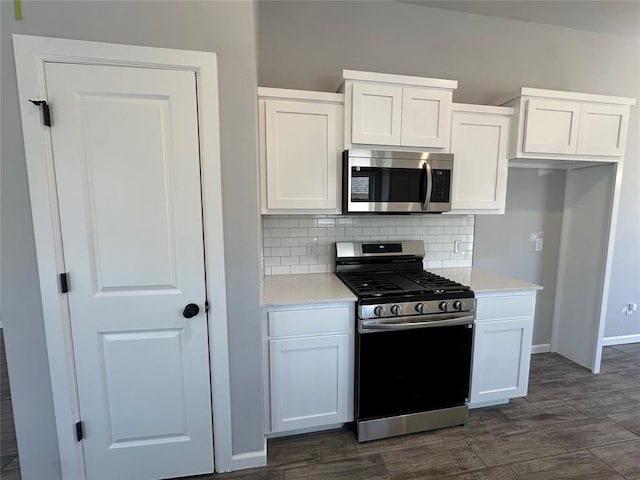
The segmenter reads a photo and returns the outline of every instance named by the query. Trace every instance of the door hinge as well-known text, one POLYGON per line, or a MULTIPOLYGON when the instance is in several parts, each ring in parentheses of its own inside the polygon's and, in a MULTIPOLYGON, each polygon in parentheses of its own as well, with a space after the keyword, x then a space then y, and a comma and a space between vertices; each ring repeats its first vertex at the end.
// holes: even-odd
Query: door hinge
POLYGON ((209 302, 207 301, 205 301, 205 313, 209 312, 209 302))
POLYGON ((76 422, 75 427, 76 438, 77 442, 79 442, 84 439, 83 422, 79 421, 80 422, 76 422))
POLYGON ((69 283, 68 274, 69 273, 66 272, 59 274, 59 285, 60 293, 68 293, 69 291, 69 283))
POLYGON ((28 100, 35 105, 40 107, 42 113, 42 117, 44 125, 50 127, 51 123, 50 108, 46 100, 32 100, 28 100))

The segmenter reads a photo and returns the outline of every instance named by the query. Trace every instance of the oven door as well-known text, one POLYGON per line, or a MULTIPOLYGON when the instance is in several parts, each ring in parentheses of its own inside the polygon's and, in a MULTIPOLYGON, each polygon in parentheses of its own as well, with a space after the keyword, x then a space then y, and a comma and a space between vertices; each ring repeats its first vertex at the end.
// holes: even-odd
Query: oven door
MULTIPOLYGON (((344 177, 343 199, 345 212, 380 212, 395 213, 428 212, 442 212, 450 210, 450 196, 452 172, 452 155, 423 154, 424 158, 419 157, 422 154, 403 152, 405 158, 371 158, 350 156, 349 151, 345 151, 343 179, 344 177)), ((369 152, 373 155, 381 152, 369 152)))
POLYGON ((377 327, 372 324, 364 331, 360 325, 357 337, 356 386, 356 421, 364 421, 395 416, 403 416, 426 411, 466 406, 469 394, 473 330, 472 315, 448 321, 424 321, 426 317, 411 321, 408 329, 397 323, 380 323, 377 327))

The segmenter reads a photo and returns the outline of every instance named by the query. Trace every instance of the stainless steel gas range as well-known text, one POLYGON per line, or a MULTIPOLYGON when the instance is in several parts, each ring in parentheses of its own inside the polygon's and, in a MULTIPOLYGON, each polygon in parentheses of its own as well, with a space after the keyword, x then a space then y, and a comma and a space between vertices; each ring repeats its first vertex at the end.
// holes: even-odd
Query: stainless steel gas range
POLYGON ((398 242, 337 242, 336 247, 336 274, 357 296, 355 411, 356 435, 359 442, 462 424, 467 421, 475 302, 474 293, 469 287, 423 270, 424 244, 418 241, 398 242))

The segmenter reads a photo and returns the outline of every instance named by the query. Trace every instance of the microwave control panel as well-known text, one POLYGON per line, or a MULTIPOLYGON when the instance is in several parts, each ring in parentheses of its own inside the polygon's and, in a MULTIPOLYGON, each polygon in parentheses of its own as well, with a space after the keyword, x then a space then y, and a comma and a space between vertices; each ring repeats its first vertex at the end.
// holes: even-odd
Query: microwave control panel
POLYGON ((439 169, 432 169, 432 190, 430 200, 431 202, 448 203, 450 200, 451 170, 439 169))

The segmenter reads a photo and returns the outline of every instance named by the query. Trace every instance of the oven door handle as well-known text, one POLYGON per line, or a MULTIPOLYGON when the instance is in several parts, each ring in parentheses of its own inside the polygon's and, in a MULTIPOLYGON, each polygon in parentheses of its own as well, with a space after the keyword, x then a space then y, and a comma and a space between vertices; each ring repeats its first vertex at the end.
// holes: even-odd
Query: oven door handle
MULTIPOLYGON (((461 325, 471 325, 474 319, 474 315, 467 315, 459 317, 449 317, 442 319, 437 319, 431 318, 420 321, 400 321, 388 322, 377 320, 360 320, 358 329, 359 333, 369 333, 375 331, 383 331, 402 330, 424 328, 439 327, 461 325)), ((407 319, 415 320, 415 317, 403 317, 407 319)), ((402 320, 399 318, 393 320, 402 320)))
POLYGON ((424 183, 425 191, 425 196, 422 208, 423 211, 428 211, 429 209, 430 200, 432 192, 432 188, 431 167, 430 163, 427 159, 424 164, 423 167, 425 171, 425 185, 424 183))

